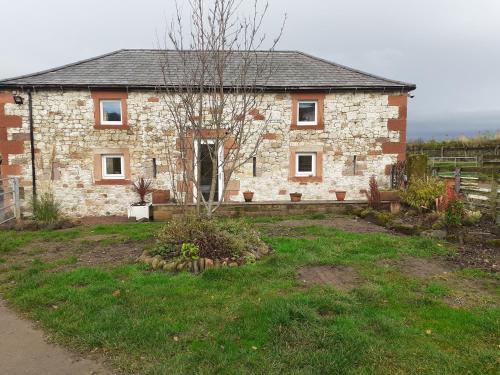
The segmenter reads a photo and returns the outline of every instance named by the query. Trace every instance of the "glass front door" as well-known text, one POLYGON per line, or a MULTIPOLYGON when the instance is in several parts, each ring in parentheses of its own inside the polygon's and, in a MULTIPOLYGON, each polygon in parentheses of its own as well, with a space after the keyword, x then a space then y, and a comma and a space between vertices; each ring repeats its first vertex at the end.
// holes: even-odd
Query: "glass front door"
MULTIPOLYGON (((207 142, 201 142, 199 145, 200 167, 200 185, 201 193, 206 201, 209 199, 210 192, 212 180, 214 174, 213 165, 213 157, 218 166, 218 153, 215 149, 215 144, 207 142)), ((215 187, 214 200, 219 200, 219 177, 216 171, 216 182, 215 187)))

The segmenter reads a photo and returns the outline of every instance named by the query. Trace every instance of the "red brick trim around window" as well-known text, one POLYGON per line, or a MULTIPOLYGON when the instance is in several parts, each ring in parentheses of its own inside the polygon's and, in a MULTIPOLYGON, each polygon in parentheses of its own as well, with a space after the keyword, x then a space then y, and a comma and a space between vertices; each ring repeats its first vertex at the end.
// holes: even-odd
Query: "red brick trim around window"
POLYGON ((290 149, 289 170, 289 181, 303 183, 323 182, 322 176, 323 168, 323 152, 315 150, 310 151, 306 149, 304 150, 290 149), (316 167, 315 176, 296 176, 296 154, 301 152, 316 153, 316 167))
POLYGON ((399 131, 399 142, 386 142, 382 143, 382 150, 384 154, 397 154, 397 161, 405 160, 406 156, 406 137, 407 115, 407 94, 388 96, 388 106, 397 106, 399 111, 398 118, 394 119, 389 119, 387 125, 389 131, 399 131))
POLYGON ((13 94, 10 92, 0 92, 0 148, 1 158, 0 175, 1 177, 14 176, 18 176, 22 174, 23 170, 23 166, 19 164, 9 164, 9 155, 20 154, 24 153, 24 139, 16 139, 8 140, 8 128, 20 128, 22 125, 22 120, 21 116, 5 115, 5 104, 10 103, 14 103, 13 94))
POLYGON ((127 185, 131 184, 131 182, 130 180, 118 179, 110 179, 108 180, 101 180, 95 181, 95 185, 127 185))
POLYGON ((94 185, 127 185, 131 183, 130 159, 129 152, 127 148, 111 148, 107 149, 98 149, 94 150, 94 185), (102 173, 102 155, 123 155, 124 163, 124 173, 125 179, 107 179, 103 178, 102 173))
POLYGON ((124 130, 128 129, 127 120, 127 100, 128 96, 127 92, 121 91, 92 91, 91 95, 94 101, 94 116, 95 122, 94 129, 111 129, 124 130), (121 100, 122 112, 122 125, 105 125, 101 124, 100 107, 100 100, 121 100))
POLYGON ((292 105, 292 114, 290 130, 320 130, 324 129, 324 103, 325 93, 291 93, 292 105), (317 125, 298 125, 298 107, 299 101, 317 101, 317 108, 318 112, 317 117, 317 125))

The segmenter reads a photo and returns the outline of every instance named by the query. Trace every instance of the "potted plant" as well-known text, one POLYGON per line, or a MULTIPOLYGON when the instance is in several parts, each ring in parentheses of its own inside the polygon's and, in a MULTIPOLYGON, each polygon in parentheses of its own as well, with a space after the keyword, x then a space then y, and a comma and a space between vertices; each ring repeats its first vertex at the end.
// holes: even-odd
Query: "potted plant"
POLYGON ((291 202, 300 202, 301 200, 302 194, 297 192, 292 193, 288 194, 290 195, 291 202))
POLYGON ((245 202, 251 202, 253 198, 254 194, 254 192, 247 190, 248 191, 244 191, 243 194, 245 202))
POLYGON ((146 202, 145 199, 146 195, 153 192, 152 185, 152 181, 145 179, 142 177, 135 183, 133 183, 133 190, 138 194, 140 199, 139 202, 134 203, 129 207, 128 212, 128 217, 130 218, 135 217, 136 220, 146 219, 149 220, 151 216, 151 203, 146 202))
POLYGON ((345 200, 346 192, 346 191, 341 190, 337 190, 335 191, 336 199, 339 201, 343 201, 345 200))

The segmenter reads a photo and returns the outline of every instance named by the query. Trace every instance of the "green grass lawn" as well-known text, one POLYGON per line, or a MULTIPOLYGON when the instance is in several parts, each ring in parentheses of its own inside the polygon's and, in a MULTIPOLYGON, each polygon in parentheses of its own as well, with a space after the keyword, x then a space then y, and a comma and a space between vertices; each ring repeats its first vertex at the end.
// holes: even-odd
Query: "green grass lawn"
MULTIPOLYGON (((100 225, 91 229, 82 227, 64 231, 32 232, 0 232, 0 267, 4 265, 1 291, 14 307, 38 321, 58 341, 83 352, 93 351, 104 354, 115 367, 125 372, 151 374, 407 374, 496 374, 498 370, 500 315, 497 308, 482 305, 465 309, 450 308, 444 300, 450 288, 445 281, 412 278, 393 267, 383 266, 381 260, 402 258, 406 256, 421 257, 443 256, 451 250, 431 240, 378 233, 350 233, 319 226, 297 228, 304 237, 264 237, 274 250, 273 254, 253 265, 246 265, 239 268, 211 269, 200 275, 153 272, 144 266, 134 264, 55 271, 55 264, 33 259, 7 266, 10 257, 24 245, 34 240, 57 241, 70 244, 85 232, 113 235, 115 241, 148 241, 159 225, 145 224, 100 225), (328 286, 305 286, 296 276, 298 267, 312 264, 349 265, 357 271, 363 282, 350 292, 342 292, 328 286)), ((492 275, 461 271, 461 277, 492 279, 492 275)))

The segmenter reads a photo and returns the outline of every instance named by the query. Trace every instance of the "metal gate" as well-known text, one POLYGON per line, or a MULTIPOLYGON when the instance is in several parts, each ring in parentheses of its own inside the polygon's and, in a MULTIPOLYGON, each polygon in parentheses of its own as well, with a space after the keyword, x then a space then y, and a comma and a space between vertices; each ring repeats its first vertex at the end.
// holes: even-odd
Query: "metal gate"
POLYGON ((0 178, 0 225, 14 219, 20 220, 20 208, 19 185, 19 179, 15 177, 7 178, 0 178))

